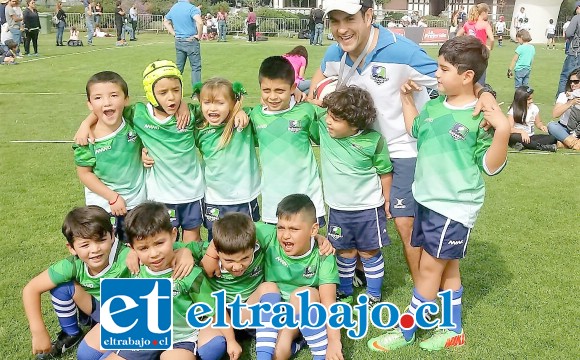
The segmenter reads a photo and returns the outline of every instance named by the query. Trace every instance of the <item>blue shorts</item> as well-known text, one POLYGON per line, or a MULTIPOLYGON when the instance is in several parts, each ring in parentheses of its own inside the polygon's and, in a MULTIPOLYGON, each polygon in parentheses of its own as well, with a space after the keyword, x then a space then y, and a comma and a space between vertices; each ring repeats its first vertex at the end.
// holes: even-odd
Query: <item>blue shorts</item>
MULTIPOLYGON (((138 350, 134 351, 128 350, 122 350, 115 352, 118 356, 124 359, 131 360, 158 360, 163 352, 163 350, 138 350)), ((195 355, 197 354, 197 342, 184 341, 182 342, 178 342, 173 344, 173 349, 183 349, 187 350, 191 352, 195 355)))
POLYGON ((393 170, 393 177, 390 195, 390 212, 393 217, 413 217, 414 215, 415 201, 413 196, 411 187, 414 180, 416 158, 395 158, 391 159, 393 170))
POLYGON ((120 242, 127 243, 128 241, 125 231, 125 218, 127 214, 128 216, 129 210, 126 215, 121 216, 117 216, 110 214, 111 218, 111 222, 113 226, 115 235, 120 242))
POLYGON ((192 230, 200 227, 203 223, 203 209, 204 203, 202 199, 194 202, 181 204, 165 204, 168 209, 172 225, 179 230, 180 226, 184 230, 192 230))
POLYGON ((253 222, 256 222, 260 220, 259 206, 257 199, 245 203, 229 205, 221 205, 205 204, 204 217, 204 225, 208 231, 208 240, 212 240, 212 233, 213 223, 225 215, 229 213, 237 212, 245 214, 251 217, 253 222))
POLYGON ((411 245, 415 247, 422 247, 427 253, 436 258, 441 259, 460 259, 465 257, 468 242, 471 229, 458 222, 444 216, 417 203, 415 219, 412 232, 411 245))
POLYGON ((334 248, 338 250, 355 249, 363 251, 375 250, 390 244, 390 240, 387 231, 387 220, 384 205, 377 208, 357 211, 345 211, 329 208, 329 219, 327 236, 334 248))

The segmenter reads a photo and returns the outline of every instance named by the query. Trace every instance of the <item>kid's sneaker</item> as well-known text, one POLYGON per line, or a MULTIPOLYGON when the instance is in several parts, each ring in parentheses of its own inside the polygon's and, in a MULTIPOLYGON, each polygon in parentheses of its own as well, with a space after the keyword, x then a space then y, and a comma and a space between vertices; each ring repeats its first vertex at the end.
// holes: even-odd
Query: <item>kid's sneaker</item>
POLYGON ((341 291, 337 289, 336 294, 336 301, 339 302, 343 302, 352 305, 354 301, 353 295, 347 295, 341 291))
POLYGON ((409 341, 405 340, 405 339, 400 328, 395 328, 378 337, 370 339, 367 343, 368 348, 373 351, 382 352, 386 352, 398 349, 405 346, 410 345, 415 341, 415 333, 409 341))
POLYGON ((369 298, 368 303, 368 309, 370 310, 377 304, 381 302, 381 298, 379 297, 375 297, 369 294, 367 294, 368 298, 369 298))
POLYGON ((59 356, 63 354, 72 348, 80 342, 83 338, 84 334, 82 331, 75 335, 70 335, 61 330, 56 339, 52 343, 52 348, 50 352, 51 356, 59 356))
POLYGON ((429 351, 436 351, 441 350, 446 348, 463 346, 465 343, 465 336, 463 331, 459 334, 453 331, 446 329, 438 329, 432 336, 426 340, 422 341, 419 345, 422 349, 429 351))

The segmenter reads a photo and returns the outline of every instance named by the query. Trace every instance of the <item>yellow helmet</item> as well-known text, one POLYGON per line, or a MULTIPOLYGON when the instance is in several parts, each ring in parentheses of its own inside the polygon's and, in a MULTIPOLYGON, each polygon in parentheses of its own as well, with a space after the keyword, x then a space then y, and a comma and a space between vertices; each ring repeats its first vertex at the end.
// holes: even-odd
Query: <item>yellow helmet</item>
POLYGON ((159 60, 152 63, 147 66, 143 73, 143 84, 147 100, 155 107, 159 106, 153 90, 155 84, 159 79, 167 77, 177 77, 182 83, 182 77, 181 73, 174 62, 167 60, 159 60))

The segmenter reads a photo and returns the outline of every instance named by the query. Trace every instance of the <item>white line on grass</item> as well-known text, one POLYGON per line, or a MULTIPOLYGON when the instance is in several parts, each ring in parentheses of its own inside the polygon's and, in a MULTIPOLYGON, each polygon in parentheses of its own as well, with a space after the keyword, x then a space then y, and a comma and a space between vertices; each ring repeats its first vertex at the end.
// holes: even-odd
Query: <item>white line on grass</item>
POLYGON ((13 143, 73 143, 73 141, 71 140, 14 140, 9 142, 13 143))
POLYGON ((97 48, 87 51, 82 51, 71 53, 60 54, 56 55, 33 58, 20 61, 18 63, 25 63, 56 58, 67 56, 78 55, 90 53, 95 52, 99 52, 105 50, 110 50, 120 48, 125 48, 139 47, 167 43, 165 42, 152 42, 150 43, 145 43, 136 45, 126 46, 115 46, 103 48, 97 48))

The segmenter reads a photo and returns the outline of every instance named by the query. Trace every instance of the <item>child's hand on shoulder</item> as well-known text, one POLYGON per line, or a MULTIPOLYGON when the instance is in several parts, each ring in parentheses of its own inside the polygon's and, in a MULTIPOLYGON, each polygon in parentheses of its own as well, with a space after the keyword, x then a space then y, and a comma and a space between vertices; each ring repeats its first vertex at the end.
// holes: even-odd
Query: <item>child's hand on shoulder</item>
POLYGON ((320 235, 316 235, 316 239, 318 243, 319 250, 319 254, 323 256, 325 256, 334 255, 336 250, 335 249, 330 242, 326 237, 320 235))
POLYGON ((123 197, 119 195, 117 195, 117 199, 112 202, 109 203, 111 210, 111 214, 115 216, 123 216, 127 214, 126 203, 123 197))
POLYGON ((176 117, 177 124, 176 125, 178 129, 182 130, 186 128, 188 126, 191 119, 191 112, 190 114, 189 108, 185 101, 181 101, 181 103, 175 115, 176 117))
POLYGON ((409 80, 403 84, 400 89, 401 95, 402 96, 412 96, 413 92, 417 92, 421 90, 423 88, 417 84, 413 81, 409 80))
POLYGON ((507 118, 503 113, 498 105, 494 107, 484 107, 482 110, 484 115, 484 119, 483 123, 486 125, 491 125, 495 130, 506 131, 510 131, 511 127, 509 122, 507 118))
POLYGON ((234 127, 239 130, 237 131, 242 131, 244 128, 248 126, 250 120, 247 114, 240 108, 240 110, 235 114, 234 119, 234 127))
POLYGON ((125 262, 126 265, 132 275, 135 276, 139 274, 140 268, 140 261, 137 255, 137 254, 133 248, 128 248, 130 249, 128 254, 127 255, 125 262))
POLYGON ((183 248, 175 251, 175 255, 173 261, 172 268, 173 266, 173 279, 181 279, 190 274, 192 270, 195 263, 191 251, 187 248, 183 248))

